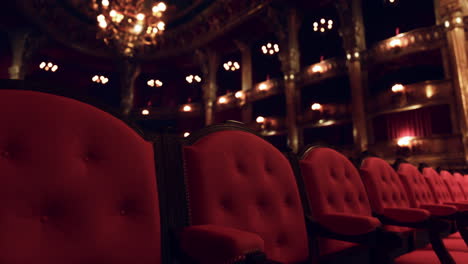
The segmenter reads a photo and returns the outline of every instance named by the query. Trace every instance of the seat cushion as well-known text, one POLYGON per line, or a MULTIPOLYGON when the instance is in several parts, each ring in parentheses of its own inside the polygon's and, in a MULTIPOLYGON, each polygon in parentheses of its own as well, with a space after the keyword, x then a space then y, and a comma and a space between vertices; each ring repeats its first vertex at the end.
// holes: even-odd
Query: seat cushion
MULTIPOLYGON (((395 260, 395 264, 441 264, 435 253, 431 250, 417 250, 399 257, 395 260)), ((468 253, 462 252, 452 251, 454 252, 450 252, 456 263, 461 264, 468 263, 468 253)))
MULTIPOLYGON (((455 251, 468 252, 468 247, 464 241, 463 239, 444 239, 443 241, 446 248, 450 251, 455 251)), ((433 246, 429 245, 424 249, 432 249, 432 247, 433 246)))
POLYGON ((455 232, 457 233, 452 234, 447 237, 447 239, 462 239, 462 237, 460 233, 459 232, 455 232))

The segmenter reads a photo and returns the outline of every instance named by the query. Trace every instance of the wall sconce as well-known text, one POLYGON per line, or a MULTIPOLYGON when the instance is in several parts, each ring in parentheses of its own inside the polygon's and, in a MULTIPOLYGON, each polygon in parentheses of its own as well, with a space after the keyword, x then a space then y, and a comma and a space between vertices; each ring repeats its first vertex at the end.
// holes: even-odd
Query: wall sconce
POLYGON ((393 85, 391 89, 393 93, 401 93, 405 92, 405 86, 401 84, 397 84, 393 85))
POLYGON ((192 107, 189 105, 185 105, 182 107, 182 111, 185 112, 191 112, 192 111, 192 107))
POLYGON ((425 88, 426 97, 429 99, 430 98, 435 94, 434 87, 431 85, 427 85, 425 88))
POLYGON ((262 91, 266 91, 269 90, 270 87, 269 86, 267 83, 263 82, 264 83, 260 83, 258 86, 258 90, 262 91))
POLYGON ((402 44, 402 42, 400 38, 394 38, 396 39, 392 39, 389 43, 389 47, 392 48, 401 48, 402 44))
POLYGON ((218 101, 219 104, 226 104, 228 101, 226 97, 224 96, 223 96, 219 98, 218 101))
POLYGON ((316 111, 321 111, 323 108, 321 104, 317 103, 313 103, 311 106, 311 110, 316 111))
POLYGON ((315 65, 313 66, 312 67, 312 72, 315 73, 323 73, 324 69, 322 65, 315 65))
POLYGON ((410 136, 404 136, 406 137, 402 137, 397 140, 397 145, 400 147, 411 147, 412 143, 412 140, 415 138, 410 136))
POLYGON ((263 116, 259 116, 256 118, 256 122, 260 124, 263 124, 265 122, 265 118, 263 116))

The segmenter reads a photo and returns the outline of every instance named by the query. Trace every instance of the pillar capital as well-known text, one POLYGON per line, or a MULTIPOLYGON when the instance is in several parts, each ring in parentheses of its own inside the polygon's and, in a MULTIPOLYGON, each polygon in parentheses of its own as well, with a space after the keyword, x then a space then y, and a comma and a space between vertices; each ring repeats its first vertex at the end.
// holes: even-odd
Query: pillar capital
POLYGON ((205 125, 211 125, 214 120, 214 103, 216 99, 217 87, 217 70, 219 66, 219 54, 212 50, 199 50, 201 49, 195 51, 195 58, 200 66, 203 76, 202 92, 203 94, 205 121, 205 125))

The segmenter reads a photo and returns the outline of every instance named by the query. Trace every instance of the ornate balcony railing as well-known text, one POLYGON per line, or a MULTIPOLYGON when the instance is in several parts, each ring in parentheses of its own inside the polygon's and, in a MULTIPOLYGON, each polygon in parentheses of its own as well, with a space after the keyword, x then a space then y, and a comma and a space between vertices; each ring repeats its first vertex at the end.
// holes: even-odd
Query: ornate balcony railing
POLYGON ((338 76, 346 74, 346 61, 342 58, 332 58, 309 66, 304 69, 301 74, 300 82, 300 86, 310 85, 311 84, 328 78, 332 78, 338 76))
POLYGON ((379 142, 369 146, 369 150, 379 156, 390 160, 394 160, 396 156, 406 156, 409 161, 417 164, 420 162, 426 162, 433 166, 437 166, 440 164, 446 165, 451 163, 457 165, 463 163, 464 156, 463 143, 460 135, 439 135, 441 136, 436 136, 424 138, 415 138, 411 140, 411 147, 398 147, 397 140, 385 142, 379 142))
POLYGON ((373 116, 390 112, 396 112, 402 110, 407 110, 407 108, 416 108, 430 105, 446 103, 450 102, 453 90, 452 87, 452 82, 449 80, 443 80, 439 81, 429 81, 401 86, 403 90, 394 92, 390 86, 387 91, 381 93, 376 96, 373 96, 372 100, 367 100, 367 112, 372 114, 373 116))
POLYGON ((351 106, 346 104, 323 104, 313 110, 309 108, 308 110, 304 111, 303 115, 299 118, 298 122, 300 126, 305 127, 318 127, 335 125, 340 123, 347 122, 351 120, 351 106))
POLYGON ((446 42, 445 34, 443 26, 431 26, 433 27, 428 27, 416 29, 379 42, 367 51, 366 57, 370 63, 378 63, 390 60, 396 57, 407 54, 440 48, 446 42))

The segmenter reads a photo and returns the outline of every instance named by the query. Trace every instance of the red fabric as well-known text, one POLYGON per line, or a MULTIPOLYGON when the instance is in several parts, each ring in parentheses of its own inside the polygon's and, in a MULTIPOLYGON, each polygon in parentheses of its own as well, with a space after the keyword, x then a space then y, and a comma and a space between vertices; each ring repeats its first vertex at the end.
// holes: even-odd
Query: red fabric
MULTIPOLYGON (((448 251, 454 252, 452 251, 468 252, 468 248, 467 245, 463 239, 457 239, 450 238, 446 239, 443 239, 443 242, 448 251)), ((424 249, 432 250, 432 245, 430 244, 424 249)))
POLYGON ((0 90, 0 125, 0 180, 0 264, 30 263, 47 264, 110 263, 114 264, 135 263, 160 263, 160 219, 152 144, 145 141, 123 122, 92 106, 67 98, 32 91, 0 90))
POLYGON ((322 237, 318 237, 319 247, 319 254, 320 256, 324 256, 337 253, 355 247, 359 246, 359 244, 349 242, 339 241, 341 240, 327 239, 322 237))
POLYGON ((371 157, 364 160, 361 167, 361 175, 368 194, 370 203, 374 212, 378 214, 384 214, 384 209, 389 208, 406 208, 410 207, 406 193, 397 173, 393 169, 387 162, 379 158, 371 157))
POLYGON ((419 207, 422 209, 429 211, 431 215, 438 216, 447 216, 455 214, 458 210, 456 206, 445 205, 433 204, 423 204, 419 207))
POLYGON ((325 148, 316 148, 309 151, 302 161, 300 161, 301 170, 311 206, 313 217, 319 217, 325 214, 336 213, 346 213, 367 216, 371 216, 371 210, 364 186, 361 180, 359 173, 352 163, 345 157, 341 154, 331 149, 325 148))
POLYGON ((447 171, 443 170, 440 174, 440 177, 442 177, 452 197, 452 200, 456 202, 466 201, 464 193, 461 187, 456 179, 452 174, 447 171))
POLYGON ((445 204, 457 207, 457 210, 462 211, 468 211, 468 203, 464 202, 465 203, 459 202, 449 202, 445 204))
POLYGON ((432 131, 431 114, 430 109, 423 108, 415 110, 396 113, 390 114, 385 116, 387 123, 387 131, 389 139, 395 139, 408 136, 415 137, 427 137, 432 135, 432 131))
POLYGON ((303 261, 308 258, 308 241, 304 215, 294 174, 289 162, 279 151, 266 141, 252 134, 241 131, 220 131, 211 133, 197 141, 194 145, 184 148, 186 173, 192 225, 204 225, 209 224, 230 227, 258 234, 265 242, 265 252, 270 260, 288 263, 303 261))
POLYGON ((465 200, 468 200, 467 190, 465 190, 466 186, 465 185, 465 181, 464 176, 459 173, 454 173, 453 175, 455 179, 459 185, 462 192, 465 198, 465 200))
POLYGON ((237 258, 242 257, 249 253, 257 251, 264 251, 264 241, 256 234, 226 227, 211 225, 206 225, 202 226, 192 226, 185 228, 181 234, 181 248, 191 257, 200 263, 212 264, 227 263, 237 258))
POLYGON ((455 233, 447 237, 447 239, 462 239, 462 237, 460 233, 458 232, 455 233))
MULTIPOLYGON (((399 257, 395 260, 395 264, 441 264, 435 253, 431 250, 417 250, 399 257)), ((456 263, 461 264, 468 263, 468 253, 462 252, 452 251, 454 252, 450 252, 456 263)))
POLYGON ((411 207, 418 208, 423 204, 432 204, 436 203, 436 199, 433 195, 431 190, 423 176, 416 167, 408 163, 404 163, 399 166, 398 170, 398 174, 402 183, 405 188, 411 207))
POLYGON ((420 222, 427 220, 430 216, 430 214, 427 210, 412 208, 385 208, 383 212, 383 215, 388 218, 396 221, 403 222, 411 223, 420 222))
POLYGON ((453 202, 452 197, 446 185, 443 180, 436 171, 432 168, 424 168, 423 170, 423 174, 435 198, 437 203, 442 203, 453 202))
MULTIPOLYGON (((366 227, 355 230, 349 226, 333 220, 339 220, 336 218, 327 220, 327 216, 331 214, 343 214, 367 217, 371 217, 371 210, 365 189, 358 172, 351 162, 341 154, 331 149, 325 148, 314 148, 309 151, 300 162, 300 165, 312 212, 313 217, 323 225, 334 231, 344 234, 356 231, 364 233, 368 230, 366 227)), ((320 254, 329 254, 326 252, 334 252, 338 249, 344 249, 355 245, 351 243, 339 243, 335 240, 319 239, 320 254)))
POLYGON ((325 227, 331 231, 339 234, 348 235, 359 235, 368 233, 374 230, 381 225, 380 221, 374 217, 345 214, 334 213, 334 214, 323 215, 319 217, 319 222, 325 227), (347 225, 343 225, 344 222, 347 225))

